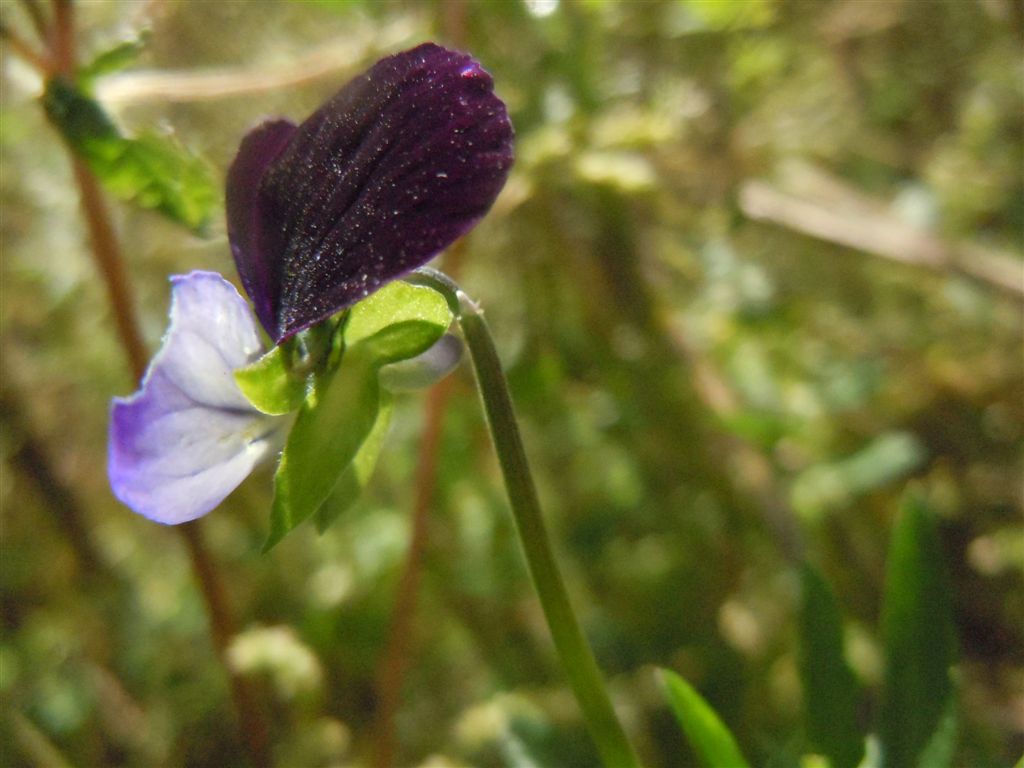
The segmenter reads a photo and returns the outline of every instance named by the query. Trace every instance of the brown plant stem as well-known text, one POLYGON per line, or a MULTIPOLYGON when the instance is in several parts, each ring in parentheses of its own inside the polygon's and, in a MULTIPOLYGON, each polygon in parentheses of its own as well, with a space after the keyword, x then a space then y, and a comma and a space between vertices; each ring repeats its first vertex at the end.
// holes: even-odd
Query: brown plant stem
POLYGON ((233 670, 228 659, 228 646, 236 630, 229 608, 225 589, 204 543, 198 520, 177 527, 185 543, 194 573, 201 589, 206 606, 210 625, 210 635, 218 658, 226 673, 239 722, 241 739, 255 768, 268 768, 272 765, 267 724, 257 704, 257 700, 250 682, 233 670))
MULTIPOLYGON (((145 372, 148 358, 138 325, 134 302, 116 234, 99 181, 85 163, 73 154, 69 146, 73 172, 90 236, 92 252, 106 287, 120 337, 135 380, 141 379, 145 372)), ((232 697, 239 721, 240 738, 255 768, 267 768, 271 765, 266 726, 247 682, 233 672, 227 660, 227 645, 236 631, 228 606, 225 591, 204 543, 198 521, 177 527, 183 539, 207 609, 211 637, 219 662, 228 678, 232 697)), ((70 0, 54 0, 54 22, 51 44, 52 74, 73 74, 75 65, 73 4, 70 0)))
POLYGON ((38 37, 44 42, 48 40, 49 32, 49 25, 38 0, 19 0, 29 18, 38 37))
POLYGON ((36 51, 32 45, 18 35, 6 25, 0 23, 0 39, 10 45, 15 54, 19 56, 39 71, 47 71, 50 67, 50 63, 43 54, 36 51))
POLYGON ((135 381, 140 381, 146 371, 148 356, 139 328, 129 281, 103 193, 97 179, 82 160, 72 155, 71 159, 74 177, 79 191, 82 209, 89 231, 93 255, 107 290, 109 302, 113 311, 115 325, 135 381))
POLYGON ((376 768, 389 768, 394 764, 395 742, 395 715, 400 705, 404 677, 409 661, 417 597, 421 580, 423 555, 428 541, 429 517, 436 486, 437 465, 444 419, 455 382, 451 377, 439 383, 428 393, 425 405, 426 416, 415 477, 415 497, 409 546, 397 593, 387 646, 379 666, 376 683, 377 699, 377 713, 374 732, 374 749, 372 765, 376 768))

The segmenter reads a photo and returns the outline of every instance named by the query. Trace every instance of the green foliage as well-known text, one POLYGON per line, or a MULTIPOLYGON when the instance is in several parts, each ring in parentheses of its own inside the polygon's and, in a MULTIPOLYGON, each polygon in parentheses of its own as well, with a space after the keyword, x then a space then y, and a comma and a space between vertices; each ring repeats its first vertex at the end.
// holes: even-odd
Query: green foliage
MULTIPOLYGON (((388 424, 390 407, 381 416, 382 402, 378 371, 384 365, 411 358, 425 351, 444 334, 453 318, 445 298, 431 288, 393 282, 353 307, 339 331, 343 353, 337 368, 318 373, 298 412, 277 469, 269 535, 263 551, 269 550, 289 531, 316 513, 334 493, 329 508, 317 518, 321 530, 355 500, 372 472, 388 424)), ((282 364, 272 361, 269 379, 281 382, 282 364)), ((289 397, 268 397, 271 406, 283 404, 289 397)), ((271 384, 261 394, 281 388, 271 384)))
POLYGON ((802 600, 799 620, 800 634, 800 670, 803 689, 804 722, 808 739, 815 751, 827 757, 832 768, 857 768, 864 754, 864 738, 857 722, 858 688, 856 680, 845 659, 841 616, 832 591, 818 572, 808 563, 801 568, 802 600))
POLYGON ((307 395, 307 379, 294 373, 288 360, 291 346, 287 344, 276 346, 250 365, 234 372, 235 379, 243 393, 253 406, 264 413, 272 415, 282 415, 298 409, 307 395))
MULTIPOLYGON (((884 768, 913 768, 938 730, 946 731, 953 726, 943 725, 943 716, 950 707, 954 689, 950 674, 956 655, 951 603, 943 556, 934 515, 916 492, 909 492, 905 498, 891 538, 883 608, 883 634, 886 659, 884 687, 878 728, 884 768)), ((949 754, 938 746, 933 754, 949 754)))
POLYGON ((144 50, 148 42, 148 33, 144 32, 136 37, 120 42, 96 55, 86 64, 80 67, 76 73, 76 80, 84 92, 91 93, 96 80, 105 75, 113 73, 126 68, 135 63, 144 50))
POLYGON ((219 192, 213 182, 208 164, 166 139, 147 133, 131 139, 123 136, 101 106, 78 87, 63 78, 54 78, 48 82, 43 100, 48 117, 74 152, 82 158, 101 181, 118 198, 161 213, 195 231, 203 231, 219 200, 219 192))
POLYGON ((708 768, 719 768, 725 766, 744 768, 748 766, 732 734, 700 694, 681 677, 670 670, 660 670, 667 699, 678 722, 701 761, 708 768))

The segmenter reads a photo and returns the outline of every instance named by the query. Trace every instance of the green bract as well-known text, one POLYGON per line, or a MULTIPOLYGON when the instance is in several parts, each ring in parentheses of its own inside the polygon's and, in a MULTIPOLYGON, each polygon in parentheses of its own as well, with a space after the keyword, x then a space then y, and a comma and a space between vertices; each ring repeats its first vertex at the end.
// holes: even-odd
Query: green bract
MULTIPOLYGON (((449 327, 453 316, 444 297, 429 287, 390 283, 351 309, 335 341, 341 350, 340 361, 311 376, 276 472, 270 534, 264 549, 269 549, 297 525, 319 511, 318 527, 322 530, 358 497, 376 462, 389 423, 390 399, 381 389, 378 376, 381 366, 418 356, 436 342, 449 327)), ((240 385, 256 407, 273 412, 294 401, 298 392, 295 375, 287 367, 287 350, 267 355, 237 375, 240 385)))

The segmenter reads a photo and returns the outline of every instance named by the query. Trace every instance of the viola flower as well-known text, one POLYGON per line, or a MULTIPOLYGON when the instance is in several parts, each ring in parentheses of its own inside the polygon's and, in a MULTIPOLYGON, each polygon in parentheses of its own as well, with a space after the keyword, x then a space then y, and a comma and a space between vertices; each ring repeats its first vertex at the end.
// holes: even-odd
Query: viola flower
POLYGON ((489 209, 506 180, 513 158, 513 134, 504 103, 494 95, 492 79, 473 58, 429 43, 384 59, 348 84, 300 126, 281 120, 264 123, 245 138, 228 174, 226 202, 229 240, 242 282, 268 335, 279 342, 358 301, 385 283, 424 264, 471 228, 489 209))
MULTIPOLYGON (((429 43, 384 59, 353 80, 300 126, 282 119, 263 123, 246 136, 228 172, 226 198, 228 234, 234 260, 258 319, 276 345, 357 302, 390 281, 426 263, 469 229, 488 211, 505 182, 513 159, 513 134, 505 106, 494 93, 491 78, 473 58, 429 43)), ((182 523, 208 513, 248 475, 259 460, 273 453, 283 421, 255 411, 237 386, 233 372, 251 363, 262 350, 250 309, 230 284, 215 273, 197 272, 174 278, 170 328, 136 395, 113 401, 108 472, 116 496, 135 511, 164 524, 182 523)))

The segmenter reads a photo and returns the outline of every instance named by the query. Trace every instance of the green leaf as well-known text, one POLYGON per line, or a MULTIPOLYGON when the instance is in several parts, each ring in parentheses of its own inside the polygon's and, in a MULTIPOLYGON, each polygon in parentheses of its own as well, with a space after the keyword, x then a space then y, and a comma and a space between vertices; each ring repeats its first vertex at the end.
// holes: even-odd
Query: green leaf
POLYGON ((254 407, 264 413, 272 415, 280 415, 288 413, 300 407, 307 393, 307 382, 289 371, 286 348, 278 345, 248 366, 235 371, 234 376, 242 392, 254 407))
POLYGON ((101 76, 121 70, 133 64, 143 52, 148 41, 148 34, 145 30, 137 37, 123 41, 99 53, 88 63, 78 69, 76 76, 78 84, 87 92, 91 92, 92 84, 101 76))
MULTIPOLYGON (((383 365, 414 357, 432 346, 450 326, 452 315, 445 298, 429 287, 393 282, 351 308, 343 329, 344 351, 339 366, 316 381, 300 408, 275 475, 275 494, 271 516, 271 530, 263 551, 269 550, 288 532, 322 508, 333 492, 338 498, 318 519, 321 530, 355 500, 373 470, 387 426, 389 413, 380 419, 382 405, 379 371, 383 365)), ((266 406, 278 407, 289 403, 292 391, 278 392, 271 382, 269 395, 260 402, 266 406)), ((271 381, 284 361, 271 359, 267 364, 271 381)))
POLYGON ((382 362, 392 362, 413 357, 426 350, 447 330, 453 319, 451 311, 442 295, 430 287, 396 281, 388 284, 353 307, 344 330, 345 345, 350 348, 361 342, 370 342, 375 345, 382 362))
POLYGON ((393 409, 393 398, 386 392, 381 392, 377 417, 374 425, 351 462, 343 471, 327 501, 320 507, 316 514, 316 523, 318 531, 322 533, 344 512, 357 501, 374 471, 389 428, 393 409))
POLYGON ((265 553, 295 527, 315 513, 331 494, 345 469, 355 457, 377 421, 380 399, 380 389, 373 359, 362 350, 348 350, 342 365, 315 385, 303 404, 290 433, 275 476, 275 492, 271 515, 271 529, 264 547, 265 553))
POLYGON ((892 534, 884 598, 882 627, 886 654, 886 663, 878 729, 884 768, 913 768, 940 725, 953 691, 949 670, 956 656, 952 608, 943 563, 943 556, 935 522, 921 498, 912 492, 906 496, 892 534))
POLYGON ((815 750, 828 757, 832 768, 857 768, 864 754, 864 739, 857 726, 858 689, 856 679, 844 658, 841 616, 830 588, 821 576, 806 563, 802 569, 802 602, 800 616, 800 670, 804 693, 804 720, 808 737, 815 750))
POLYGON ((661 671, 668 701, 688 740, 703 764, 711 768, 746 768, 748 764, 743 757, 733 736, 714 711, 692 686, 672 671, 663 669, 661 671))
POLYGON ((100 105, 75 85, 62 78, 54 78, 48 82, 43 99, 47 115, 77 155, 83 159, 104 185, 118 198, 161 213, 195 231, 203 230, 218 202, 220 194, 206 163, 170 141, 153 135, 143 135, 137 138, 124 137, 100 105))

